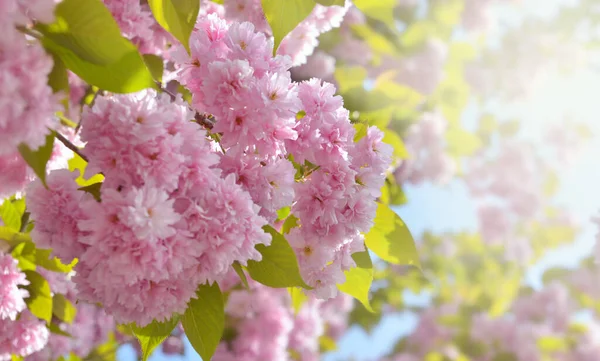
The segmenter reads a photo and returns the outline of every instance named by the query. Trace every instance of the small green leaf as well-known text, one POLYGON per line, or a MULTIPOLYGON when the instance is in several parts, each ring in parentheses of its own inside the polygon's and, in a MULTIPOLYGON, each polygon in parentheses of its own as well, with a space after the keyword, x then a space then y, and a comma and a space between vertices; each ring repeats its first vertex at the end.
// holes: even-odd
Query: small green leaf
POLYGON ((447 150, 449 154, 460 157, 473 155, 474 153, 482 147, 483 143, 481 139, 475 134, 459 128, 453 128, 446 131, 445 138, 448 145, 448 149, 447 150))
POLYGON ((31 238, 29 234, 19 232, 5 226, 0 226, 0 240, 4 241, 9 244, 10 248, 14 247, 23 242, 27 242, 27 241, 31 242, 31 238))
POLYGON ((182 324, 188 339, 203 360, 209 361, 212 357, 219 343, 224 331, 225 315, 225 307, 222 294, 217 283, 211 285, 200 285, 196 293, 196 298, 191 300, 182 318, 182 324))
POLYGON ((396 6, 397 0, 379 0, 375 1, 371 0, 354 0, 353 2, 355 6, 367 16, 377 20, 381 21, 387 25, 391 29, 395 29, 394 11, 393 13, 392 9, 396 6))
POLYGON ((18 261, 18 266, 22 271, 29 270, 36 270, 35 255, 36 251, 34 243, 30 241, 26 241, 16 245, 11 252, 11 256, 18 261))
POLYGON ((77 310, 73 305, 64 295, 60 294, 55 294, 53 298, 53 308, 52 312, 57 318, 71 325, 76 316, 77 310))
POLYGON ((6 198, 0 207, 0 217, 4 224, 6 226, 16 231, 20 231, 21 227, 21 221, 22 215, 17 208, 10 199, 6 198))
POLYGON ((291 207, 287 206, 289 207, 284 207, 277 211, 278 220, 283 220, 287 218, 290 215, 291 211, 291 207))
POLYGON ((292 306, 294 310, 294 313, 297 314, 302 306, 308 299, 306 295, 302 290, 302 288, 296 287, 289 287, 288 290, 290 294, 292 302, 292 306))
POLYGON ((164 66, 163 59, 157 55, 151 54, 144 54, 143 57, 145 63, 148 68, 154 79, 160 83, 162 83, 162 81, 164 70, 164 66))
POLYGON ((392 130, 388 128, 383 130, 384 134, 382 141, 387 144, 391 145, 393 148, 393 154, 396 158, 401 159, 405 159, 409 158, 409 154, 402 140, 398 134, 392 130))
POLYGON ((353 253, 352 257, 356 263, 356 267, 344 272, 346 279, 345 284, 338 284, 337 286, 340 291, 352 296, 362 303, 365 308, 370 312, 374 312, 369 300, 369 292, 373 279, 373 268, 371 259, 367 250, 362 252, 353 253))
POLYGON ((354 123, 354 127, 356 131, 354 138, 354 142, 358 142, 359 141, 367 135, 368 131, 368 124, 365 122, 354 123))
POLYGON ((84 187, 78 188, 78 190, 86 192, 92 195, 96 200, 100 202, 101 200, 101 188, 103 183, 102 182, 98 182, 84 187))
POLYGON ((31 150, 27 145, 23 143, 20 145, 18 147, 20 154, 30 167, 34 170, 35 174, 39 177, 43 184, 46 186, 46 166, 52 154, 55 136, 53 131, 46 136, 46 140, 45 144, 36 150, 31 150))
POLYGON ((76 183, 81 187, 92 185, 103 181, 104 177, 102 174, 97 174, 88 179, 84 179, 85 171, 87 166, 87 162, 78 155, 76 153, 73 158, 71 158, 68 162, 69 171, 74 172, 72 171, 79 170, 79 176, 76 180, 76 183))
POLYGON ((233 267, 235 271, 238 275, 243 284, 246 289, 249 289, 249 285, 245 274, 240 263, 237 261, 236 260, 233 264, 233 267))
POLYGON ((63 264, 58 258, 54 257, 50 258, 52 250, 48 249, 41 249, 37 248, 35 252, 35 263, 39 266, 54 272, 67 273, 71 272, 73 268, 77 263, 77 259, 75 259, 68 265, 63 264))
POLYGON ((298 218, 296 217, 292 214, 287 217, 282 227, 282 234, 288 234, 292 228, 294 228, 298 226, 298 218))
POLYGON ((406 225, 398 215, 387 206, 380 203, 378 206, 373 227, 365 237, 365 241, 368 248, 384 260, 394 264, 403 265, 412 265, 421 268, 416 247, 414 240, 406 225))
POLYGON ((155 18, 160 25, 182 43, 189 53, 189 39, 195 24, 199 12, 200 4, 199 0, 149 0, 148 3, 155 18))
POLYGON ((164 322, 159 322, 155 321, 144 327, 139 327, 134 324, 131 327, 133 332, 140 344, 142 351, 142 361, 146 361, 155 348, 159 346, 172 332, 178 324, 179 320, 179 316, 175 316, 164 322))
POLYGON ((99 65, 105 65, 117 62, 127 54, 137 48, 122 36, 119 27, 109 11, 101 0, 64 0, 55 7, 55 22, 48 25, 40 24, 35 27, 54 43, 68 50, 84 61, 99 65))
POLYGON ((288 243, 284 236, 268 225, 263 228, 272 236, 272 242, 270 246, 258 245, 255 247, 262 254, 262 260, 258 262, 252 260, 248 261, 247 269, 252 279, 267 286, 277 288, 282 288, 298 286, 298 287, 311 288, 303 280, 300 273, 297 259, 293 249, 288 243))
POLYGON ((24 287, 29 293, 29 297, 25 299, 26 302, 31 313, 37 317, 44 320, 49 324, 50 324, 52 317, 53 305, 53 301, 49 284, 41 275, 31 270, 24 271, 30 284, 24 287))
POLYGON ((316 0, 316 2, 324 6, 344 6, 345 2, 345 0, 316 0))
POLYGON ((321 353, 331 352, 336 350, 337 346, 336 341, 332 338, 326 335, 323 335, 319 337, 319 344, 321 353))
MULTIPOLYGON (((48 76, 48 84, 52 89, 54 93, 61 91, 63 91, 66 98, 68 96, 69 86, 67 70, 62 60, 56 56, 52 55, 54 64, 51 72, 48 76)), ((64 103, 68 104, 68 100, 64 103)))
POLYGON ((51 324, 47 325, 48 329, 51 333, 67 337, 72 337, 72 335, 64 331, 57 325, 53 323, 49 323, 51 324))
POLYGON ((303 20, 310 14, 315 5, 315 0, 288 0, 284 1, 280 0, 261 0, 264 13, 268 22, 271 27, 274 39, 274 51, 276 51, 283 38, 299 24, 303 20))

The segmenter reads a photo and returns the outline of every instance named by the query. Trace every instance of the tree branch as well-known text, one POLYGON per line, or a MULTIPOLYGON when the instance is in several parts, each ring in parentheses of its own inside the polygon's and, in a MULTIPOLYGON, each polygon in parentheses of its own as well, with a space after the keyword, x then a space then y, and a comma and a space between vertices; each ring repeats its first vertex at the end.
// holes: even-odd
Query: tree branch
POLYGON ((82 154, 80 149, 72 143, 65 137, 61 134, 57 132, 55 132, 55 137, 69 149, 79 156, 88 163, 88 158, 84 155, 82 154))

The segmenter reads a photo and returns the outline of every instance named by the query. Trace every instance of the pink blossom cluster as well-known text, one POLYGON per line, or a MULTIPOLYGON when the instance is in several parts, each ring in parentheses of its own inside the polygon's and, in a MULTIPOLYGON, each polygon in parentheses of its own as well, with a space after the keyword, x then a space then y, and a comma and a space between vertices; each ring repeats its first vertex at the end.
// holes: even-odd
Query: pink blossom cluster
POLYGON ((445 136, 447 125, 446 119, 438 112, 429 112, 422 115, 418 121, 409 127, 405 139, 405 145, 411 157, 403 161, 394 173, 396 179, 399 184, 405 183, 420 184, 426 181, 431 181, 439 184, 443 184, 449 182, 456 172, 456 165, 454 160, 445 152, 445 136))
POLYGON ((48 340, 49 334, 44 322, 37 319, 26 309, 27 307, 24 299, 29 297, 29 292, 19 287, 29 285, 26 275, 18 268, 18 262, 9 255, 0 252, 0 361, 6 361, 11 360, 11 355, 27 356, 43 348, 46 344, 48 340))
MULTIPOLYGON (((290 33, 285 36, 276 52, 281 55, 287 55, 291 58, 292 66, 296 66, 301 65, 307 62, 307 57, 311 55, 319 44, 318 37, 322 34, 340 26, 345 15, 351 5, 351 1, 346 1, 344 6, 324 6, 317 3, 311 13, 294 28, 290 33)), ((223 9, 210 9, 229 22, 248 22, 253 24, 258 32, 261 32, 268 36, 272 35, 270 27, 265 17, 260 0, 225 0, 223 3, 223 9)))
POLYGON ((66 261, 78 257, 75 280, 80 298, 94 303, 98 302, 120 322, 135 322, 142 326, 155 319, 164 320, 176 312, 183 313, 198 284, 220 279, 235 260, 245 265, 248 259, 260 260, 260 254, 253 248, 257 243, 269 244, 271 237, 260 228, 266 224, 248 193, 235 183, 234 176, 223 176, 216 166, 218 158, 201 127, 190 121, 194 116, 180 99, 172 103, 166 95, 157 95, 153 90, 135 94, 97 98, 93 108, 84 110, 81 136, 86 145, 83 151, 89 160, 86 172, 101 172, 105 178, 101 186, 101 204, 89 194, 78 190, 74 180, 77 175, 64 170, 51 172, 47 180, 49 189, 43 188, 40 182, 34 182, 28 191, 28 201, 32 218, 36 223, 33 239, 43 247, 51 247, 56 256, 66 261))
POLYGON ((273 43, 249 23, 234 23, 229 25, 214 13, 200 19, 190 39, 191 58, 182 58, 181 80, 193 93, 193 104, 198 111, 209 113, 215 117, 216 122, 212 131, 220 133, 220 143, 224 151, 219 165, 225 174, 232 174, 261 208, 261 214, 272 222, 276 219, 276 210, 290 205, 299 225, 290 232, 288 239, 298 255, 302 274, 320 297, 329 298, 337 293, 335 284, 345 282, 343 271, 355 266, 350 254, 364 249, 360 232, 369 232, 375 213, 375 200, 384 181, 384 174, 391 162, 391 148, 381 142, 382 133, 371 127, 366 137, 354 143, 355 132, 341 98, 335 95, 334 86, 315 79, 297 84, 290 81, 289 58, 279 55, 271 57, 273 43), (298 165, 313 165, 310 174, 297 183, 293 182, 295 170, 289 160, 291 155, 298 165), (303 111, 301 119, 296 119, 296 113, 303 111))
POLYGON ((26 309, 24 298, 30 297, 28 291, 17 286, 24 286, 30 284, 25 275, 18 267, 18 262, 7 254, 0 253, 0 320, 15 321, 19 313, 26 309))
POLYGON ((22 191, 24 186, 34 176, 20 156, 17 148, 21 143, 35 149, 44 144, 50 128, 57 124, 54 114, 59 108, 57 96, 53 95, 52 90, 47 84, 48 75, 52 69, 53 61, 37 41, 30 41, 14 27, 28 25, 32 19, 42 22, 51 22, 53 18, 53 9, 55 4, 53 0, 20 1, 14 0, 2 0, 0 4, 0 29, 3 35, 0 41, 0 82, 5 85, 0 89, 0 158, 0 198, 22 191))
POLYGON ((19 319, 14 321, 9 319, 0 319, 0 361, 8 361, 12 359, 12 355, 24 357, 32 354, 44 348, 48 341, 49 337, 49 332, 43 320, 39 320, 32 315, 27 309, 20 314, 19 319))
POLYGON ((167 48, 168 44, 175 41, 173 37, 156 22, 148 4, 137 0, 102 0, 111 13, 118 25, 124 37, 128 38, 132 43, 136 45, 142 54, 162 54, 167 48))
POLYGON ((109 340, 108 339, 109 333, 115 329, 115 324, 113 318, 107 315, 104 310, 95 305, 83 302, 77 302, 77 294, 75 289, 75 285, 66 274, 50 272, 40 269, 39 271, 49 283, 53 294, 61 294, 76 307, 76 316, 71 324, 63 323, 59 323, 59 328, 73 337, 69 337, 54 333, 50 334, 47 345, 41 350, 32 354, 25 358, 26 361, 44 361, 55 360, 64 355, 71 353, 83 358, 89 355, 92 350, 109 340))
POLYGON ((236 288, 231 290, 226 307, 227 326, 232 328, 225 331, 226 336, 219 346, 213 360, 218 361, 242 360, 249 361, 284 361, 288 360, 309 361, 319 360, 320 354, 319 338, 326 335, 336 341, 346 327, 348 314, 352 307, 352 297, 342 294, 326 301, 309 296, 296 313, 292 308, 290 295, 287 290, 273 289, 251 281, 249 290, 236 288))

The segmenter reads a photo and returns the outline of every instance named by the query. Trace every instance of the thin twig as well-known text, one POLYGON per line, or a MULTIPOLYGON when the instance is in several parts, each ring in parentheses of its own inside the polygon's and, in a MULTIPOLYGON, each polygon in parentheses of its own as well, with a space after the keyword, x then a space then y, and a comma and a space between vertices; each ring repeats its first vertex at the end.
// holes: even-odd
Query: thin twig
MULTIPOLYGON (((210 130, 214 127, 215 119, 212 114, 204 113, 199 113, 195 111, 192 107, 188 105, 189 109, 195 112, 194 120, 199 124, 206 128, 206 129, 210 130)), ((162 92, 167 93, 170 97, 173 102, 178 96, 172 92, 164 87, 162 87, 160 83, 156 82, 156 84, 162 92)))
POLYGON ((17 29, 23 33, 30 36, 35 38, 39 40, 43 37, 42 36, 41 34, 26 27, 22 26, 17 26, 17 29))
POLYGON ((56 139, 57 139, 63 143, 66 147, 78 155, 84 160, 88 163, 88 158, 84 155, 83 155, 78 147, 77 147, 61 134, 57 132, 55 134, 56 139))

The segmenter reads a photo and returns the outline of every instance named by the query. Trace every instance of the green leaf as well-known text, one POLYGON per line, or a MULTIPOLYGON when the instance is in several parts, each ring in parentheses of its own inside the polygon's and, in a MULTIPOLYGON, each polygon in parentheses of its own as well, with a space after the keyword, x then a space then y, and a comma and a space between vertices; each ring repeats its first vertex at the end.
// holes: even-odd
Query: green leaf
POLYGON ((77 184, 81 187, 92 185, 99 182, 103 182, 104 176, 101 174, 97 174, 88 179, 84 179, 85 171, 87 166, 87 162, 78 155, 76 153, 73 158, 71 158, 68 162, 69 171, 74 172, 72 171, 79 170, 79 177, 75 180, 77 184))
POLYGON ((148 3, 155 18, 160 25, 182 43, 189 53, 189 39, 194 27, 200 8, 200 2, 197 0, 149 0, 148 3))
POLYGON ((225 307, 222 294, 217 283, 211 285, 200 285, 196 293, 196 298, 191 300, 182 318, 182 324, 188 339, 203 360, 209 361, 213 355, 219 343, 224 331, 225 315, 225 307))
POLYGON ((36 250, 34 243, 30 241, 26 241, 16 245, 11 252, 11 256, 19 262, 18 266, 22 271, 29 270, 36 270, 35 255, 36 250))
POLYGON ((80 59, 87 62, 98 65, 107 65, 116 62, 133 51, 137 51, 134 45, 122 36, 119 27, 109 11, 101 0, 64 0, 55 7, 55 22, 48 25, 41 24, 37 25, 37 29, 44 34, 46 38, 59 46, 68 50, 80 59))
POLYGON ((144 54, 143 57, 145 63, 148 68, 154 79, 160 83, 162 83, 162 81, 164 70, 164 63, 162 58, 156 55, 152 54, 144 54))
POLYGON ((30 270, 24 271, 30 284, 24 287, 29 293, 29 297, 25 299, 26 302, 31 313, 37 317, 44 320, 49 324, 50 324, 52 317, 53 305, 53 301, 49 284, 40 274, 30 270))
POLYGON ((68 69, 72 71, 89 84, 110 92, 117 93, 127 93, 136 92, 148 88, 157 88, 153 78, 142 57, 135 48, 114 62, 102 65, 92 63, 79 57, 70 50, 59 45, 47 38, 45 38, 41 40, 45 48, 60 58, 64 63, 68 69))
POLYGON ((20 214, 19 210, 15 206, 11 200, 6 198, 0 207, 0 217, 3 221, 4 225, 16 231, 20 231, 21 227, 21 223, 22 213, 20 214))
POLYGON ((337 346, 336 341, 332 338, 326 335, 323 335, 319 337, 319 341, 320 351, 321 353, 330 352, 337 350, 337 346))
POLYGON ((383 129, 384 135, 382 141, 387 144, 391 145, 393 148, 393 154, 396 158, 401 159, 405 159, 409 158, 409 154, 406 148, 404 143, 401 138, 397 133, 387 127, 386 129, 383 129))
POLYGON ((58 258, 54 257, 50 258, 52 250, 48 249, 41 249, 37 248, 35 252, 35 263, 39 266, 51 271, 56 272, 67 273, 71 272, 73 268, 77 263, 77 259, 75 259, 68 265, 63 264, 58 258))
MULTIPOLYGON (((51 72, 48 76, 48 84, 52 89, 54 93, 61 91, 63 91, 65 96, 68 96, 69 86, 67 70, 63 62, 56 55, 52 55, 54 64, 51 72)), ((68 105, 68 100, 66 102, 68 105)))
POLYGON ((363 138, 368 134, 368 124, 362 123, 364 122, 354 123, 354 127, 356 131, 354 138, 354 142, 357 142, 363 138))
POLYGON ((248 261, 247 269, 252 279, 267 286, 277 288, 282 288, 298 286, 299 287, 310 288, 303 280, 300 274, 297 258, 294 251, 288 243, 284 236, 268 225, 263 228, 272 236, 272 242, 270 246, 266 246, 261 244, 255 247, 262 254, 262 260, 258 262, 253 260, 248 261))
POLYGON ((356 267, 344 272, 346 279, 345 284, 338 284, 337 286, 340 291, 352 296, 362 303, 365 308, 370 312, 374 312, 369 300, 369 292, 373 279, 373 268, 371 259, 367 250, 362 252, 353 253, 352 257, 356 263, 356 267))
POLYGON ((375 1, 371 0, 354 0, 353 2, 356 7, 360 10, 367 16, 377 20, 381 21, 387 25, 391 29, 395 29, 395 25, 394 14, 393 10, 396 6, 397 0, 379 0, 375 1))
POLYGON ((0 226, 0 240, 5 241, 12 248, 23 242, 27 242, 27 241, 31 242, 31 238, 29 234, 19 232, 5 226, 0 226))
POLYGON ((298 226, 298 218, 296 217, 292 214, 287 217, 282 227, 282 234, 288 234, 292 228, 294 228, 298 226))
POLYGON ((46 166, 52 154, 55 136, 53 131, 46 136, 46 140, 45 144, 36 150, 31 150, 27 145, 23 143, 18 146, 19 151, 21 155, 28 165, 33 169, 35 173, 46 187, 45 177, 46 179, 46 166))
POLYGON ((345 2, 345 0, 316 0, 316 2, 324 6, 344 6, 345 2))
POLYGON ((447 150, 449 154, 460 157, 473 155, 476 151, 480 149, 483 144, 481 140, 477 135, 462 129, 458 128, 453 128, 446 131, 445 138, 448 145, 447 150))
POLYGON ((387 206, 380 203, 378 206, 373 227, 365 237, 365 241, 368 248, 381 258, 391 263, 401 265, 412 265, 421 268, 416 247, 414 240, 406 225, 398 215, 387 206))
POLYGON ((249 285, 245 274, 240 263, 237 261, 236 260, 233 264, 233 267, 235 271, 238 275, 243 284, 246 289, 249 289, 249 285))
POLYGON ((67 337, 72 337, 72 335, 64 331, 57 325, 53 323, 49 323, 51 324, 47 325, 48 329, 51 333, 67 337))
POLYGON ((92 195, 96 200, 100 202, 101 200, 101 188, 103 183, 102 182, 98 182, 84 187, 78 188, 78 190, 86 192, 92 195))
POLYGON ((64 295, 60 294, 55 294, 53 298, 53 308, 52 313, 59 319, 71 325, 76 316, 77 310, 73 305, 64 295))
POLYGON ((303 20, 310 14, 315 5, 315 0, 261 0, 263 10, 267 20, 271 27, 274 39, 274 51, 276 51, 283 38, 299 24, 303 20))
POLYGON ((284 207, 277 211, 278 220, 283 220, 287 218, 290 215, 291 211, 291 207, 287 206, 289 207, 284 207))
POLYGON ((297 287, 289 287, 288 290, 290 294, 292 302, 292 306, 294 310, 294 313, 297 314, 302 306, 308 299, 306 295, 302 290, 301 288, 297 287))
POLYGON ((134 324, 131 325, 132 330, 139 342, 142 350, 142 360, 146 361, 155 348, 158 346, 168 337, 178 324, 179 320, 179 316, 175 316, 164 322, 159 322, 155 321, 144 327, 139 327, 134 324))

